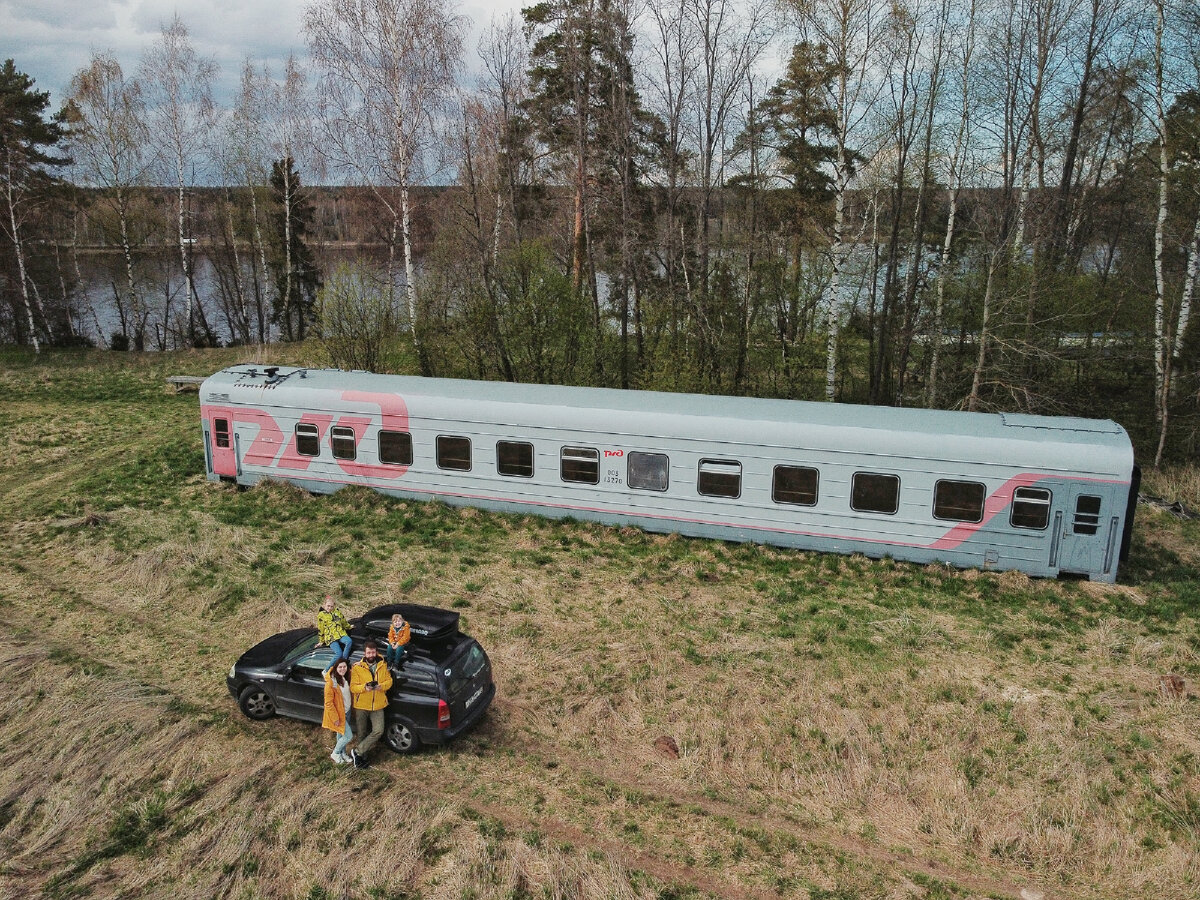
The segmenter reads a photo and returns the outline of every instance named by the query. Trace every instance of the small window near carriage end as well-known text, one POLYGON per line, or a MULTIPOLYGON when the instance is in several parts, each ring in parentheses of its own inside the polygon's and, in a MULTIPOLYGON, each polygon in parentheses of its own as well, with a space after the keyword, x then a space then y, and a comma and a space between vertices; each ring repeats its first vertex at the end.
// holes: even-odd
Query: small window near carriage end
POLYGON ((860 511, 892 515, 898 511, 898 502, 900 486, 900 477, 893 475, 859 472, 854 474, 852 482, 851 508, 856 511, 860 511))
POLYGON ((298 455, 314 457, 318 456, 320 451, 319 444, 319 429, 315 424, 302 423, 295 426, 295 437, 296 451, 298 455))
POLYGON ((818 487, 819 477, 817 469, 809 467, 787 466, 776 466, 773 473, 772 498, 774 503, 810 506, 816 505, 818 498, 818 487))
POLYGON ((336 426, 331 429, 331 447, 334 458, 345 460, 354 460, 356 456, 356 445, 354 429, 344 426, 336 426))
POLYGON ((214 426, 216 447, 221 448, 230 448, 230 431, 229 420, 224 418, 216 418, 213 422, 214 426))
POLYGON ((701 495, 731 498, 740 498, 742 470, 741 462, 726 460, 702 459, 699 464, 697 483, 697 490, 701 495))
POLYGON ((1043 530, 1048 526, 1052 495, 1048 489, 1025 487, 1019 487, 1014 490, 1010 518, 1010 522, 1013 527, 1030 529, 1043 530))
POLYGON ((982 522, 987 488, 982 483, 948 480, 940 480, 935 484, 933 514, 936 519, 975 523, 982 522))
POLYGON ((382 464, 395 465, 411 465, 413 458, 411 434, 404 432, 381 430, 378 437, 379 459, 382 464))
POLYGON ((1081 495, 1077 499, 1073 523, 1073 533, 1085 535, 1096 535, 1099 526, 1101 507, 1101 500, 1100 496, 1081 495))
POLYGON ((436 457, 438 468, 457 471, 470 471, 472 467, 471 448, 471 442, 469 438, 458 436, 439 435, 436 439, 436 457))

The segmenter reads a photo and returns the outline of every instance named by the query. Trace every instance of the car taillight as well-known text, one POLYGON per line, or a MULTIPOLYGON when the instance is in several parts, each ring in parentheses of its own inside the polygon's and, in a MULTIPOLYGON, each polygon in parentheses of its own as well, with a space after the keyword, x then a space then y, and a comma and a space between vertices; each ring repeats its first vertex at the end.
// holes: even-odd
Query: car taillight
POLYGON ((439 700, 438 717, 438 725, 439 729, 444 729, 450 727, 450 709, 447 703, 443 700, 439 700))

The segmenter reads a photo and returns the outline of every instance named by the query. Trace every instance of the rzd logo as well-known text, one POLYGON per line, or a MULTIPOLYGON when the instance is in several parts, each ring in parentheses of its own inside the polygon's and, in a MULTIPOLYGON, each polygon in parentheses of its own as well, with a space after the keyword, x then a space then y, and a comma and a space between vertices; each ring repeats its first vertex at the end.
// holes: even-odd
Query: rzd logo
POLYGON ((605 450, 603 455, 607 458, 612 457, 623 457, 625 451, 621 450, 605 450))

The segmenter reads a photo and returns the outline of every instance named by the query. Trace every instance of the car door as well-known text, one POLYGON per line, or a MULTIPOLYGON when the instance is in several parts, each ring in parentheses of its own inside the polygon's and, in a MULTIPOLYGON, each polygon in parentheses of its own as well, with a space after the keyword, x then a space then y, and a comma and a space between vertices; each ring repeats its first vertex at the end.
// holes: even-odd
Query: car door
POLYGON ((301 656, 285 670, 276 693, 276 706, 279 713, 291 717, 318 723, 322 721, 324 706, 324 670, 331 666, 335 653, 331 648, 325 647, 313 650, 301 656))

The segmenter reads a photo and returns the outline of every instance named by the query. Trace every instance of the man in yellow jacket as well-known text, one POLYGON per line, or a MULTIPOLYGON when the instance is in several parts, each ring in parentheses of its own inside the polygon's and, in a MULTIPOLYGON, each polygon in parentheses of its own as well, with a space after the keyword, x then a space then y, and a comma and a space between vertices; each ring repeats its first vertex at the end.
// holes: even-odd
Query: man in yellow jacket
POLYGON ((357 768, 367 768, 365 755, 383 735, 385 711, 388 702, 387 691, 392 687, 393 678, 383 658, 379 655, 376 642, 370 639, 365 642, 363 658, 351 669, 350 686, 355 717, 354 732, 358 737, 358 744, 351 754, 357 768))

